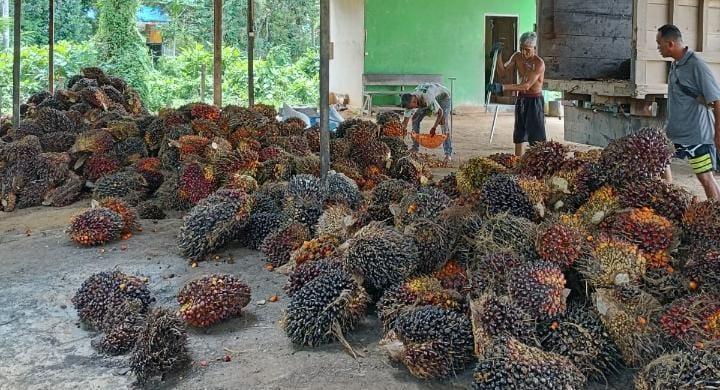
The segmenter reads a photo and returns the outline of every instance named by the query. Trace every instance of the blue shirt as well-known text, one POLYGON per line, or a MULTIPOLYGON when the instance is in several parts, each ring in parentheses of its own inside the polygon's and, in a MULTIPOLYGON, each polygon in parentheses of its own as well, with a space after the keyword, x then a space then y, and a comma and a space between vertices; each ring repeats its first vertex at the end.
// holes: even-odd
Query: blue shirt
POLYGON ((666 127, 667 136, 675 143, 686 145, 714 144, 714 114, 707 106, 700 103, 694 96, 702 96, 707 103, 720 100, 720 87, 708 65, 690 49, 686 49, 686 53, 681 60, 672 62, 668 80, 668 115, 666 127), (692 93, 693 97, 685 93, 683 88, 692 93), (678 86, 678 81, 683 87, 678 86))

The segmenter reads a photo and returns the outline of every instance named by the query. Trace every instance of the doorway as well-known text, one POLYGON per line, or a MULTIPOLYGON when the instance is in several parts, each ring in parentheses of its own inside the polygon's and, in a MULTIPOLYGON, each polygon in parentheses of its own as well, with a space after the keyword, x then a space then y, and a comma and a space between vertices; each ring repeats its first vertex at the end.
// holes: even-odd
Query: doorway
MULTIPOLYGON (((517 29, 518 23, 518 16, 485 16, 485 46, 486 50, 485 57, 485 76, 486 84, 492 82, 500 82, 504 84, 515 84, 517 81, 517 74, 506 75, 502 79, 498 76, 496 70, 495 80, 490 80, 490 76, 493 63, 492 48, 495 42, 500 42, 503 44, 502 51, 502 57, 504 61, 508 60, 512 54, 518 50, 518 33, 517 29)), ((491 95, 491 103, 506 104, 514 104, 512 92, 503 92, 502 96, 491 95)))

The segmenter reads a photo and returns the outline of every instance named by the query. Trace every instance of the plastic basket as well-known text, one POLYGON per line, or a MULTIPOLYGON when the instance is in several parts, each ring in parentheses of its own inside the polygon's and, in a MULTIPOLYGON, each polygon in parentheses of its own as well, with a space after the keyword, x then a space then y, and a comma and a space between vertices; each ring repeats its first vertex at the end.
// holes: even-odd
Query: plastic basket
POLYGON ((444 143, 447 138, 447 135, 443 134, 429 135, 431 134, 421 134, 411 133, 412 139, 416 141, 420 145, 426 148, 431 149, 435 149, 439 147, 444 143))

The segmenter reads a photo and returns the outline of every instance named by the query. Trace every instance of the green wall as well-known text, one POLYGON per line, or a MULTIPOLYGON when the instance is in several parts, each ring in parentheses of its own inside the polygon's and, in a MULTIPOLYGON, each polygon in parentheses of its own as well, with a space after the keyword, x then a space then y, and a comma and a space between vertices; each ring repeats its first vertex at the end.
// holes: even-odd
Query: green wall
POLYGON ((524 31, 533 31, 536 18, 536 0, 365 0, 365 27, 367 32, 365 66, 365 73, 442 74, 449 89, 450 83, 447 77, 457 77, 454 87, 455 105, 484 105, 485 75, 485 14, 517 15, 519 19, 518 38, 524 31))

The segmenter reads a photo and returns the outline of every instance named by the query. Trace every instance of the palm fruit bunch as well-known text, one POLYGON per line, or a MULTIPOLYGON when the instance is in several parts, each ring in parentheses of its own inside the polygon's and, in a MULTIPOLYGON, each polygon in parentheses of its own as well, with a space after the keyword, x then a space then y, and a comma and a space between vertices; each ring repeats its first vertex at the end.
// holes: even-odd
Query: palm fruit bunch
POLYGON ((97 87, 89 86, 90 87, 84 88, 80 91, 80 95, 83 102, 95 108, 101 109, 106 112, 112 105, 110 100, 103 90, 97 87))
POLYGON ((390 150, 392 159, 394 163, 401 158, 409 156, 410 152, 407 145, 402 137, 389 137, 385 136, 380 138, 380 141, 386 144, 390 150))
POLYGON ((249 194, 253 193, 255 191, 259 188, 259 185, 254 177, 248 175, 236 173, 226 178, 223 184, 222 188, 241 190, 249 194))
POLYGON ((594 311, 579 304, 571 304, 565 313, 549 321, 545 321, 538 326, 539 337, 542 347, 545 351, 558 354, 567 357, 586 376, 592 380, 601 381, 612 375, 618 373, 622 365, 619 351, 610 337, 604 329, 599 316, 594 311))
POLYGON ((534 344, 536 336, 535 323, 534 319, 520 307, 512 302, 508 296, 497 296, 489 292, 470 301, 471 317, 475 344, 474 349, 476 356, 481 356, 492 347, 494 340, 501 337, 511 337, 528 344, 534 344))
POLYGON ((76 131, 74 122, 70 119, 67 116, 64 112, 50 107, 46 107, 38 110, 34 118, 37 125, 42 129, 44 133, 63 132, 67 132, 72 133, 76 131))
POLYGON ((522 389, 580 389, 586 387, 586 378, 580 370, 566 357, 524 344, 514 338, 500 338, 479 361, 473 375, 474 380, 473 389, 499 389, 503 388, 522 389))
POLYGON ((188 106, 180 109, 189 109, 189 114, 192 119, 203 119, 212 121, 216 121, 220 119, 221 115, 220 109, 214 106, 205 103, 199 102, 195 102, 197 103, 192 103, 188 106))
POLYGON ((350 178, 355 181, 360 186, 365 180, 358 164, 355 162, 347 158, 336 160, 331 160, 331 164, 330 168, 337 172, 342 173, 350 178))
POLYGON ((457 188, 457 177, 455 172, 451 172, 435 183, 435 186, 443 191, 449 197, 454 200, 460 197, 460 193, 457 188))
POLYGON ((659 321, 662 329, 674 343, 680 342, 687 346, 692 347, 699 343, 711 341, 720 341, 720 295, 703 293, 675 300, 664 312, 659 321))
POLYGON ((84 281, 71 300, 81 321, 92 328, 102 331, 107 330, 103 325, 108 323, 107 315, 120 314, 118 311, 125 302, 136 301, 142 306, 141 313, 145 311, 154 301, 146 285, 146 281, 138 277, 127 275, 116 270, 94 274, 84 281))
POLYGON ((335 271, 342 270, 342 264, 334 259, 324 259, 320 260, 302 263, 296 267, 289 273, 287 281, 283 288, 287 295, 291 297, 311 281, 327 273, 335 271))
POLYGON ((699 289, 716 293, 720 293, 720 248, 716 249, 703 249, 701 248, 693 252, 684 267, 684 273, 690 280, 690 289, 699 289))
POLYGON ((543 260, 557 264, 565 269, 570 267, 583 256, 586 239, 582 234, 580 230, 570 224, 562 223, 562 217, 560 220, 540 226, 535 244, 536 249, 539 256, 543 260))
POLYGON ((125 170, 103 176, 95 182, 93 194, 93 198, 97 200, 109 197, 113 197, 121 199, 131 205, 135 205, 145 198, 147 193, 147 182, 143 176, 135 171, 125 170))
POLYGON ((255 204, 253 211, 257 213, 266 212, 282 212, 282 203, 286 195, 287 189, 289 184, 286 182, 272 182, 268 183, 265 183, 255 192, 252 195, 255 204))
POLYGON ((362 167, 368 169, 378 169, 382 172, 384 172, 386 168, 389 168, 391 161, 391 152, 388 146, 384 143, 378 140, 373 140, 362 144, 353 144, 353 147, 350 152, 351 159, 356 162, 362 167))
POLYGON ((214 274, 191 281, 184 285, 178 294, 177 300, 180 305, 179 314, 190 326, 203 328, 212 326, 229 318, 240 314, 242 309, 251 301, 251 289, 237 277, 227 274, 214 274))
POLYGON ((539 142, 529 148, 526 152, 519 160, 516 169, 518 174, 543 179, 550 177, 562 167, 567 158, 569 151, 568 147, 556 141, 539 142))
POLYGON ((310 198, 298 197, 289 197, 285 199, 283 211, 286 216, 291 220, 302 224, 308 228, 313 233, 318 220, 323 213, 323 204, 311 197, 310 198))
POLYGON ((716 349, 697 349, 690 351, 682 351, 666 354, 649 363, 635 377, 634 384, 636 390, 673 389, 711 389, 717 386, 720 375, 720 352, 716 349))
POLYGON ((508 286, 511 281, 508 279, 511 271, 517 268, 525 262, 516 254, 511 251, 498 251, 482 255, 480 255, 470 261, 468 268, 470 279, 471 295, 475 297, 480 297, 486 293, 491 292, 500 295, 506 294, 508 286))
POLYGON ((45 152, 64 152, 69 150, 74 144, 77 136, 75 133, 67 132, 53 132, 49 133, 43 134, 39 137, 42 148, 45 152))
POLYGON ((236 150, 217 156, 215 162, 218 171, 224 179, 236 174, 254 175, 259 165, 259 157, 257 152, 253 150, 236 150))
POLYGON ((691 205, 683 215, 682 222, 686 236, 691 240, 697 243, 711 243, 720 245, 720 238, 717 233, 720 232, 720 200, 707 200, 705 201, 691 205))
POLYGON ((341 203, 349 206, 350 208, 355 209, 359 206, 362 199, 362 196, 355 181, 343 174, 334 171, 330 171, 327 176, 324 200, 326 205, 332 205, 341 203))
POLYGON ((541 218, 545 216, 545 203, 549 197, 550 189, 545 181, 526 176, 517 176, 516 179, 517 183, 527 196, 541 218))
POLYGON ((423 306, 431 306, 463 312, 465 308, 465 306, 462 296, 457 292, 450 289, 446 289, 437 278, 430 276, 420 276, 408 280, 391 288, 384 293, 377 304, 377 309, 378 317, 386 331, 392 330, 396 319, 402 314, 423 306))
POLYGON ((337 237, 339 240, 343 241, 350 235, 350 230, 355 223, 352 215, 353 211, 345 204, 337 204, 339 205, 328 206, 320 217, 316 226, 316 235, 321 236, 325 235, 337 237))
POLYGON ((258 211, 257 207, 262 205, 257 204, 257 197, 255 197, 255 205, 246 228, 243 233, 242 241, 246 247, 253 250, 257 250, 262 244, 264 240, 269 234, 285 225, 289 222, 287 217, 280 212, 266 211, 258 211))
POLYGON ((179 189, 179 178, 177 174, 171 172, 165 179, 160 187, 156 191, 154 195, 158 203, 162 205, 164 209, 171 210, 187 210, 192 206, 180 196, 179 189))
POLYGON ((547 202, 555 211, 575 211, 588 200, 592 192, 599 188, 599 184, 595 183, 596 179, 594 170, 596 164, 589 163, 585 163, 579 167, 570 169, 564 167, 545 180, 549 191, 547 202))
POLYGON ((178 179, 178 188, 180 199, 185 202, 191 205, 195 205, 199 202, 206 198, 215 191, 217 183, 212 167, 208 166, 204 166, 196 162, 190 162, 182 166, 178 179))
POLYGON ((575 214, 580 220, 583 226, 590 229, 598 225, 608 216, 621 208, 616 192, 611 186, 605 186, 592 193, 588 201, 577 210, 575 214))
POLYGON ((273 159, 266 161, 259 166, 256 178, 260 184, 275 181, 286 181, 290 179, 292 175, 292 156, 284 151, 281 155, 273 159))
POLYGON ((639 367, 654 359, 662 353, 662 332, 655 320, 660 313, 661 307, 656 299, 639 289, 631 286, 622 286, 611 289, 597 289, 594 294, 594 303, 604 328, 621 353, 624 362, 630 367, 639 367))
POLYGON ((515 177, 507 174, 496 174, 486 180, 483 184, 480 191, 483 205, 487 207, 487 211, 491 214, 504 213, 506 212, 518 217, 523 217, 534 221, 538 216, 528 196, 518 183, 515 177))
POLYGON ((70 149, 70 153, 83 153, 102 154, 110 152, 115 142, 111 134, 105 130, 88 130, 78 134, 74 144, 70 149))
POLYGON ((492 215, 482 221, 481 225, 474 237, 474 245, 473 249, 476 256, 483 256, 498 252, 511 252, 522 258, 529 260, 537 258, 534 242, 537 236, 538 225, 525 218, 519 217, 504 213, 492 215))
POLYGON ((325 199, 326 193, 323 189, 322 184, 319 178, 311 175, 295 175, 289 180, 286 192, 287 197, 306 199, 322 203, 325 199))
POLYGON ((350 349, 343 334, 354 329, 358 322, 365 316, 369 298, 362 285, 349 274, 341 270, 335 270, 323 274, 308 283, 293 294, 281 324, 287 335, 294 344, 314 347, 337 340, 350 349))
POLYGON ((415 242, 418 249, 418 272, 431 273, 436 271, 442 267, 448 259, 449 247, 450 243, 446 231, 443 226, 434 222, 429 219, 419 219, 404 228, 404 234, 415 242))
POLYGON ((377 222, 371 222, 360 230, 339 248, 344 252, 343 263, 348 269, 363 276, 366 285, 376 291, 381 292, 400 281, 405 279, 416 271, 418 264, 418 250, 414 242, 392 228, 388 228, 377 222))
POLYGON ((450 241, 450 245, 449 256, 455 256, 460 262, 465 263, 474 256, 473 245, 474 236, 479 229, 482 222, 482 216, 467 206, 452 205, 439 213, 438 222, 447 230, 447 236, 450 241))
POLYGON ((101 245, 115 240, 120 239, 124 226, 122 218, 119 214, 112 210, 105 208, 99 207, 89 209, 81 213, 76 215, 71 219, 70 224, 66 231, 70 239, 83 246, 92 246, 101 245))
POLYGON ((91 345, 101 352, 111 355, 120 355, 129 352, 134 347, 137 335, 143 327, 145 319, 145 308, 140 300, 131 299, 125 301, 118 307, 111 311, 106 312, 101 324, 98 328, 103 329, 104 333, 97 338, 92 340, 91 345))
MULTIPOLYGON (((119 120, 115 121, 110 121, 108 122, 106 130, 113 136, 116 141, 122 141, 128 139, 132 137, 136 137, 140 134, 140 130, 136 122, 127 120, 119 120)), ((144 139, 141 139, 143 142, 144 144, 144 139)))
POLYGON ((490 159, 483 157, 475 157, 460 165, 456 178, 458 189, 462 194, 467 194, 480 189, 486 180, 494 174, 503 173, 509 173, 508 169, 502 165, 490 159))
POLYGON ((390 171, 390 174, 393 179, 398 179, 406 181, 416 186, 427 185, 432 177, 432 172, 418 161, 408 156, 403 156, 393 161, 390 171))
POLYGON ((452 289, 464 293, 467 289, 469 285, 468 273, 465 267, 461 265, 458 261, 451 259, 446 262, 440 269, 431 274, 432 276, 438 279, 443 287, 447 289, 452 289))
POLYGON ((331 161, 335 161, 347 159, 349 157, 352 147, 350 143, 347 139, 343 138, 333 139, 330 142, 330 151, 331 161))
POLYGON ((209 138, 197 135, 181 135, 177 141, 177 146, 183 159, 186 159, 192 156, 199 157, 204 157, 206 153, 207 149, 211 142, 209 138))
POLYGON ((403 228, 420 219, 429 219, 433 220, 437 218, 440 212, 449 206, 451 200, 443 191, 433 187, 422 187, 416 192, 409 192, 405 194, 397 207, 394 207, 395 211, 394 214, 395 226, 399 228, 403 228))
POLYGON ((305 156, 298 156, 294 157, 292 163, 294 170, 294 174, 307 174, 319 177, 321 176, 321 161, 318 155, 310 154, 305 156))
POLYGON ((692 202, 692 195, 686 190, 678 186, 668 183, 661 179, 646 179, 648 180, 633 181, 617 188, 617 193, 620 202, 623 207, 636 208, 650 207, 662 216, 674 222, 679 223, 692 202))
POLYGON ((136 211, 138 218, 143 219, 161 220, 166 218, 166 215, 163 209, 159 205, 157 201, 150 200, 139 203, 136 207, 136 211))
POLYGON ((292 222, 275 230, 267 235, 258 249, 268 258, 269 263, 274 267, 279 267, 289 262, 293 252, 302 246, 304 242, 310 240, 311 235, 307 227, 301 223, 297 222, 292 222))
POLYGON ((278 115, 276 108, 272 106, 265 104, 255 104, 251 109, 255 112, 260 114, 273 123, 278 115))
POLYGON ((508 153, 496 153, 488 156, 487 158, 501 165, 510 170, 514 170, 517 166, 519 162, 520 158, 514 154, 508 153))
POLYGON ((667 137, 663 129, 643 128, 636 133, 614 140, 602 151, 600 163, 608 178, 609 182, 614 184, 633 183, 640 180, 660 176, 669 164, 675 151, 672 143, 667 137))
POLYGON ((606 287, 611 287, 615 285, 621 285, 630 283, 635 284, 639 283, 646 271, 647 261, 635 244, 630 243, 620 239, 604 237, 601 237, 593 246, 588 257, 583 260, 579 268, 586 280, 593 286, 597 288, 606 287))
POLYGON ((111 174, 119 171, 120 165, 115 159, 104 155, 92 155, 84 162, 83 172, 86 179, 91 182, 94 182, 106 174, 111 174))
POLYGON ((604 221, 601 226, 603 231, 613 236, 618 237, 632 243, 636 244, 648 261, 648 267, 655 268, 662 268, 668 265, 670 258, 669 252, 674 241, 675 233, 672 223, 649 208, 641 208, 618 213, 604 221))
POLYGON ((454 311, 431 306, 426 306, 402 314, 397 320, 392 330, 380 341, 380 345, 392 360, 400 362, 406 366, 413 376, 423 379, 430 379, 443 378, 456 375, 465 369, 473 361, 473 342, 471 324, 466 315, 454 311))
POLYGON ((138 381, 143 386, 155 377, 164 375, 182 367, 190 361, 187 345, 187 332, 184 323, 171 311, 159 308, 152 311, 147 315, 145 327, 137 334, 137 340, 130 359, 130 366, 138 381))
POLYGON ((338 128, 337 135, 340 138, 346 138, 354 145, 364 144, 377 137, 378 131, 378 126, 374 123, 370 121, 359 119, 352 119, 343 122, 338 128))
MULTIPOLYGON (((668 304, 688 294, 698 287, 698 283, 687 277, 683 272, 676 271, 674 265, 661 268, 648 268, 642 278, 642 289, 653 296, 662 304, 668 304)), ((687 272, 686 268, 682 267, 683 271, 687 272)))
POLYGON ((405 133, 401 123, 398 121, 392 121, 384 124, 380 126, 381 130, 381 134, 386 137, 403 137, 405 133))
POLYGON ((369 212, 373 220, 380 221, 388 220, 393 218, 390 208, 391 204, 400 203, 405 195, 413 189, 412 185, 405 181, 396 179, 392 179, 380 183, 372 189, 370 196, 370 203, 369 212))
POLYGON ((290 262, 296 266, 308 262, 318 261, 319 260, 333 258, 337 256, 337 249, 341 242, 338 237, 331 235, 318 235, 318 236, 308 241, 306 241, 298 248, 291 253, 290 262))
POLYGON ((201 201, 184 217, 178 240, 178 246, 183 256, 196 261, 202 260, 208 254, 219 249, 231 240, 237 237, 248 222, 253 203, 252 198, 241 191, 235 190, 222 189, 201 201))
POLYGON ((400 115, 395 112, 391 111, 385 111, 383 112, 379 112, 376 116, 376 122, 378 126, 382 126, 391 123, 395 122, 400 123, 401 121, 400 115))
POLYGON ((128 206, 125 202, 120 199, 111 197, 100 200, 99 207, 110 209, 120 215, 122 222, 122 227, 121 236, 126 237, 134 231, 138 229, 137 216, 136 212, 128 206))
POLYGON ((79 176, 72 172, 68 172, 68 176, 65 181, 59 186, 51 190, 44 194, 44 199, 42 204, 46 206, 61 207, 68 206, 77 200, 85 184, 85 183, 79 176))
POLYGON ((565 288, 566 280, 561 270, 557 265, 543 261, 539 261, 525 264, 511 271, 508 280, 508 291, 513 301, 518 305, 525 308, 534 318, 544 318, 563 313, 566 308, 566 292, 565 288))

